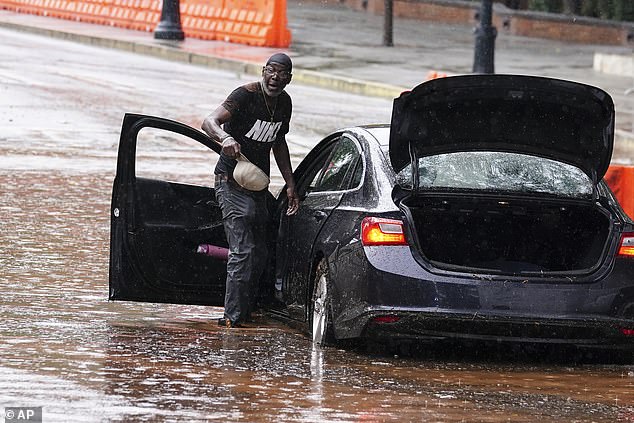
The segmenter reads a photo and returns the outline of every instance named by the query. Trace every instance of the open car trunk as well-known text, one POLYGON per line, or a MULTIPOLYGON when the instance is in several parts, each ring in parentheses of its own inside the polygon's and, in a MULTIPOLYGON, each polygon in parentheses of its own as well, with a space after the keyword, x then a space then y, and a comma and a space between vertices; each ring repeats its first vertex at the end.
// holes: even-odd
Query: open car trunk
POLYGON ((592 201, 571 200, 546 198, 541 199, 488 195, 468 195, 453 193, 419 193, 403 199, 402 205, 409 211, 411 222, 422 256, 438 268, 484 273, 521 274, 545 275, 550 272, 581 274, 590 272, 599 265, 605 252, 610 230, 610 220, 606 212, 592 201))

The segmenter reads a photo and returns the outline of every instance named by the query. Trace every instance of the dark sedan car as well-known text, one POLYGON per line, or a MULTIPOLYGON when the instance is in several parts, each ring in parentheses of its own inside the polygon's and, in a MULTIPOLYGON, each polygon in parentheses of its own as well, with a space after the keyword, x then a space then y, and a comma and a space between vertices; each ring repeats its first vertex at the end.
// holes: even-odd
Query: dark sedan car
MULTIPOLYGON (((625 215, 602 179, 609 165, 613 146, 614 108, 610 96, 598 88, 562 80, 510 75, 470 75, 430 80, 395 99, 391 124, 348 128, 328 135, 305 158, 295 171, 301 203, 297 216, 285 216, 285 194, 271 201, 276 254, 262 285, 284 301, 275 312, 303 324, 315 343, 354 338, 462 339, 572 344, 593 347, 634 347, 634 222, 625 215)), ((221 253, 215 257, 195 253, 198 244, 226 247, 221 218, 212 188, 138 177, 135 172, 135 150, 138 132, 148 126, 184 135, 212 149, 217 146, 199 131, 174 121, 139 115, 125 115, 112 201, 110 299, 212 305, 223 305, 225 268, 221 253)))

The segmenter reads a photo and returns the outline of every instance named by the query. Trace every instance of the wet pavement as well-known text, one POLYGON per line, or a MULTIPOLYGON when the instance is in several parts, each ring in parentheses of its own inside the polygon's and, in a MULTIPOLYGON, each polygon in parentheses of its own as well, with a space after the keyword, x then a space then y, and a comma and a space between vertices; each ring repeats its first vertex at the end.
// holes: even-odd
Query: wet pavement
MULTIPOLYGON (((615 361, 612 355, 579 356, 564 350, 515 350, 504 346, 483 348, 466 345, 414 345, 409 351, 360 347, 315 349, 304 334, 263 314, 246 329, 228 331, 215 325, 222 308, 107 301, 110 191, 116 164, 118 131, 124 111, 161 115, 195 125, 233 87, 245 79, 241 75, 3 30, 3 59, 0 63, 0 261, 0 416, 5 406, 43 406, 45 422, 204 422, 386 422, 418 421, 441 422, 634 422, 634 365, 615 361)), ((290 139, 295 162, 329 129, 357 122, 382 121, 389 117, 389 100, 290 84, 296 107, 290 139)), ((145 156, 161 166, 162 170, 207 180, 211 163, 186 169, 165 162, 170 156, 188 164, 201 164, 197 151, 153 149, 145 156)))
MULTIPOLYGON (((289 0, 287 4, 288 26, 292 34, 292 44, 287 50, 294 62, 294 83, 310 85, 392 99, 403 90, 411 88, 427 79, 430 72, 452 75, 472 73, 475 40, 472 25, 441 24, 394 17, 394 47, 382 46, 384 17, 353 10, 335 2, 289 0)), ((93 45, 124 50, 249 75, 259 75, 262 63, 277 49, 187 38, 184 42, 169 42, 154 39, 152 33, 11 12, 0 10, 0 26, 93 45)), ((510 35, 500 28, 495 43, 495 72, 527 74, 575 80, 602 88, 614 97, 617 114, 617 141, 634 150, 634 97, 625 93, 634 86, 634 75, 614 75, 593 70, 595 54, 631 56, 631 47, 582 44, 510 35)))

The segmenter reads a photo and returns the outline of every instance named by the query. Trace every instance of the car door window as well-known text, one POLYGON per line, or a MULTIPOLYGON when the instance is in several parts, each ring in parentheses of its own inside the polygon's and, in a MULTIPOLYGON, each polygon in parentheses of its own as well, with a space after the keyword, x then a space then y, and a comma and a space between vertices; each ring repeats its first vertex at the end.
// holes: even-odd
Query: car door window
POLYGON ((360 154, 353 168, 354 170, 352 174, 352 177, 350 181, 349 188, 352 189, 358 187, 361 183, 363 179, 364 168, 362 160, 360 154))
POLYGON ((342 137, 333 150, 332 153, 314 182, 314 187, 310 190, 314 192, 337 191, 347 189, 350 181, 360 159, 360 154, 355 142, 346 137, 342 137))
POLYGON ((331 146, 320 153, 317 158, 312 163, 309 169, 303 173, 297 184, 299 193, 301 194, 313 191, 319 182, 325 166, 325 164, 329 158, 333 147, 331 146))

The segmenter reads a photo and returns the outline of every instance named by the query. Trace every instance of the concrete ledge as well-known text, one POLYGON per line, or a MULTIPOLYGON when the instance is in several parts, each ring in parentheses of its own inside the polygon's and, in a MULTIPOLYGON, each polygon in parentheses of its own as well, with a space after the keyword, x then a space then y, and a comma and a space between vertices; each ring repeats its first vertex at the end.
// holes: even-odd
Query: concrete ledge
POLYGON ((634 150, 634 133, 627 131, 617 129, 615 132, 615 144, 618 144, 629 149, 634 150))
POLYGON ((615 54, 595 53, 593 61, 593 69, 596 71, 608 74, 629 77, 634 76, 634 54, 626 55, 615 54))
POLYGON ((634 133, 624 130, 617 130, 615 132, 614 151, 612 163, 629 166, 634 166, 634 133))

